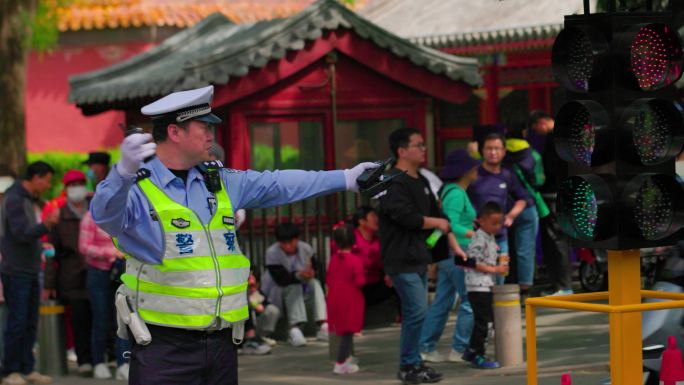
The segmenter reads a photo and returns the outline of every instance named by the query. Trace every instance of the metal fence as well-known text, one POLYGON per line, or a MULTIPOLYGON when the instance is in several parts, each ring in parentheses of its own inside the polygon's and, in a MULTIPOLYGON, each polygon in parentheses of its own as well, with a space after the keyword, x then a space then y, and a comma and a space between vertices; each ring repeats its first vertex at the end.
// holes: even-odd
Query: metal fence
POLYGON ((263 209, 253 209, 247 210, 247 218, 240 230, 241 245, 244 253, 250 259, 254 272, 262 273, 265 268, 264 261, 266 249, 275 242, 274 232, 275 226, 279 223, 289 221, 294 223, 300 227, 301 233, 300 239, 312 245, 318 256, 318 270, 317 275, 323 282, 325 278, 325 271, 330 255, 330 239, 332 226, 342 220, 346 219, 358 206, 369 203, 366 198, 361 198, 359 194, 347 192, 341 192, 322 197, 314 198, 287 205, 263 209))

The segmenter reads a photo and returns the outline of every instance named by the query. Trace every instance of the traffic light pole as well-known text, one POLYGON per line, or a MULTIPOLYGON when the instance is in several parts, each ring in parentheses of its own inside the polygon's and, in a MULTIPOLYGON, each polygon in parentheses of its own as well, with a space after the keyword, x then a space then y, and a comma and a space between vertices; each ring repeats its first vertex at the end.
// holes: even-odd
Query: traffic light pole
MULTIPOLYGON (((611 312, 609 316, 610 332, 610 361, 611 383, 625 385, 642 385, 642 373, 641 312, 611 312)), ((628 250, 620 251, 608 250, 608 259, 609 289, 608 293, 609 305, 613 307, 625 305, 636 305, 641 304, 640 277, 640 250, 628 250)))
POLYGON ((684 308, 684 294, 663 292, 648 290, 640 290, 640 250, 608 251, 609 287, 608 292, 587 293, 562 296, 529 298, 525 301, 526 308, 527 385, 538 385, 538 377, 536 339, 536 309, 541 308, 550 308, 605 313, 609 315, 610 355, 611 383, 622 385, 641 385, 643 377, 642 370, 641 312, 669 309, 684 308), (641 303, 643 298, 660 300, 661 301, 641 303), (590 303, 608 300, 608 304, 590 303))

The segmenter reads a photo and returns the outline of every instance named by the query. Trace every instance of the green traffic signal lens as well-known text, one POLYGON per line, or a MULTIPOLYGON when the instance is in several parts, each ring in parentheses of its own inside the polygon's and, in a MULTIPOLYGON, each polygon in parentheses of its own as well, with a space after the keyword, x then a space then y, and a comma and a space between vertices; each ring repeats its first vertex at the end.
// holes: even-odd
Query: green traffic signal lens
POLYGON ((608 46, 602 34, 590 27, 584 26, 580 27, 568 27, 561 31, 555 40, 552 52, 552 66, 555 77, 565 88, 577 92, 587 92, 595 88, 597 82, 601 81, 600 75, 604 67, 603 59, 608 51, 608 46))
POLYGON ((662 174, 641 174, 628 181, 622 195, 623 206, 631 211, 629 215, 635 228, 635 235, 650 241, 663 239, 673 234, 684 225, 684 190, 681 179, 677 176, 662 174))
POLYGON ((682 45, 678 34, 668 26, 664 24, 655 23, 641 26, 636 32, 630 46, 630 68, 641 90, 650 91, 660 89, 674 83, 681 76, 684 59, 682 51, 682 45))
POLYGON ((558 208, 562 210, 559 213, 559 222, 565 233, 574 238, 584 240, 593 240, 596 228, 598 217, 598 209, 596 197, 589 183, 582 179, 573 177, 563 181, 558 194, 558 208))
POLYGON ((614 213, 612 209, 613 205, 612 194, 606 183, 601 177, 594 175, 577 175, 565 179, 561 183, 557 197, 557 208, 559 223, 564 232, 574 239, 589 241, 603 240, 614 234, 606 227, 613 224, 614 213))

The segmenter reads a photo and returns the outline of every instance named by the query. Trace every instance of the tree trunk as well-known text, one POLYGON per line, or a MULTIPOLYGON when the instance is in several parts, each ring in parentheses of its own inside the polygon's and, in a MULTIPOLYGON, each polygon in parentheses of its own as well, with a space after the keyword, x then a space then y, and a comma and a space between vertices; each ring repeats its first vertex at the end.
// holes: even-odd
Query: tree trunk
POLYGON ((0 5, 0 164, 4 164, 19 175, 26 162, 25 115, 24 111, 26 67, 31 33, 30 21, 35 11, 37 0, 1 0, 0 5))

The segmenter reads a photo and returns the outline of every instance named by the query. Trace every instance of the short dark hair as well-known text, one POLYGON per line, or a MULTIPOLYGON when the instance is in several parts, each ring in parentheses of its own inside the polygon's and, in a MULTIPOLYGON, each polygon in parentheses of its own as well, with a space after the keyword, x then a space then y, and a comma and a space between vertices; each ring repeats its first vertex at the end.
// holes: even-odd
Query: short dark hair
POLYGON ((497 203, 492 201, 489 201, 484 204, 480 209, 479 216, 481 218, 486 217, 493 214, 503 214, 503 210, 501 206, 497 203))
POLYGON ((395 158, 398 158, 398 149, 407 147, 409 145, 411 136, 417 134, 421 134, 419 130, 414 128, 401 128, 392 132, 389 137, 389 142, 390 150, 392 154, 395 158))
POLYGON ((32 180, 34 176, 42 177, 48 174, 54 174, 55 172, 52 166, 47 163, 43 161, 37 161, 28 165, 24 177, 25 180, 32 180))
POLYGON ((294 223, 290 222, 285 222, 277 225, 275 229, 275 237, 277 241, 281 242, 285 242, 300 237, 300 229, 294 223))
POLYGON ((359 227, 360 223, 360 220, 365 219, 367 218, 368 214, 372 213, 370 212, 375 212, 376 210, 369 206, 359 206, 361 207, 357 207, 353 214, 351 218, 351 224, 355 227, 359 227))
POLYGON ((540 119, 553 119, 551 115, 550 115, 546 112, 542 110, 533 110, 529 115, 527 125, 528 128, 532 128, 540 119))
POLYGON ((515 122, 508 125, 508 127, 506 137, 509 138, 524 139, 524 130, 527 128, 523 122, 515 122))
POLYGON ((505 147, 505 136, 502 134, 498 132, 492 132, 488 134, 487 134, 478 145, 478 149, 481 155, 483 152, 484 146, 487 141, 496 140, 500 140, 503 146, 505 147))
POLYGON ((344 224, 335 228, 333 231, 333 239, 338 247, 338 248, 343 249, 347 249, 352 247, 355 243, 355 237, 354 230, 352 226, 348 224, 344 224))
POLYGON ((173 119, 166 117, 161 118, 155 119, 152 121, 153 125, 152 133, 155 143, 160 143, 165 141, 168 137, 168 125, 174 124, 180 127, 186 131, 191 120, 179 123, 175 122, 173 119))

